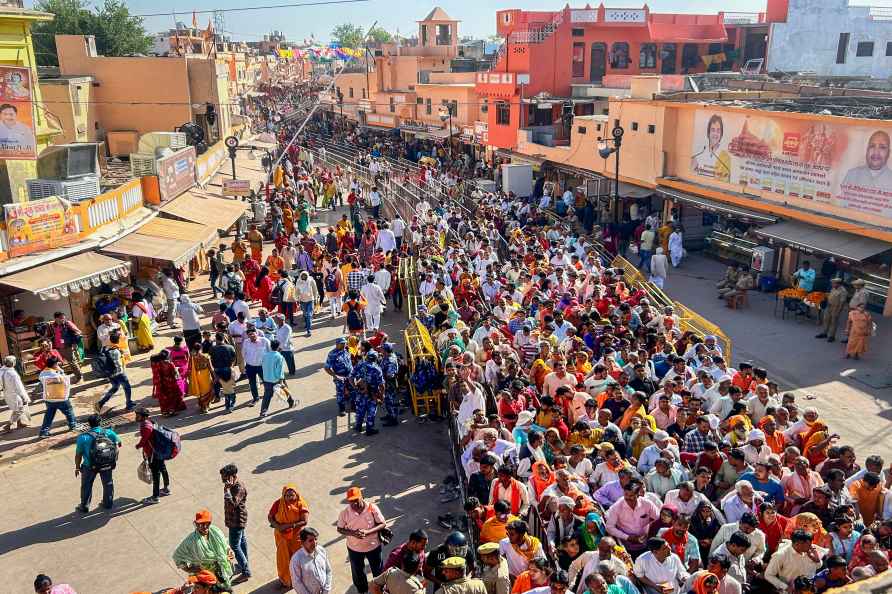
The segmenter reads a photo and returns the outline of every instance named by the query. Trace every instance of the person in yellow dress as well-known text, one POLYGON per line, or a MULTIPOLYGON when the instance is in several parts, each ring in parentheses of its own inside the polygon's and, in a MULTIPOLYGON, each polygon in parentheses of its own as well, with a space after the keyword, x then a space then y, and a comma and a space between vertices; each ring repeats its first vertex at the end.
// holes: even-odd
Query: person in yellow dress
POLYGON ((214 392, 213 387, 214 381, 212 368, 209 356, 201 352, 201 344, 196 342, 190 345, 188 395, 197 397, 199 408, 202 413, 206 413, 214 396, 214 392))
POLYGON ((233 254, 233 264, 239 264, 244 261, 247 251, 247 247, 244 241, 240 238, 236 238, 232 243, 231 247, 233 254))

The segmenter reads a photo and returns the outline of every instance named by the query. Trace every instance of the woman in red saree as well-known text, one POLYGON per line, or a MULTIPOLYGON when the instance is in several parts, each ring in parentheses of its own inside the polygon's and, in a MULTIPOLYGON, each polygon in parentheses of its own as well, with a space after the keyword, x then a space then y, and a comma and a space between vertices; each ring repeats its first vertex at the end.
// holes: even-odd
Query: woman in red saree
POLYGON ((164 349, 150 358, 152 373, 153 397, 158 400, 162 415, 167 416, 173 416, 186 409, 182 391, 179 381, 177 369, 170 360, 168 351, 164 349))
POLYGON ((255 299, 260 300, 263 307, 270 311, 274 311, 274 305, 271 300, 271 293, 274 287, 273 281, 270 277, 268 268, 264 265, 260 270, 254 282, 255 292, 255 299))
POLYGON ((242 264, 242 271, 245 277, 244 287, 244 291, 247 301, 252 301, 256 299, 256 287, 255 282, 260 269, 259 265, 256 260, 250 257, 247 257, 242 264))

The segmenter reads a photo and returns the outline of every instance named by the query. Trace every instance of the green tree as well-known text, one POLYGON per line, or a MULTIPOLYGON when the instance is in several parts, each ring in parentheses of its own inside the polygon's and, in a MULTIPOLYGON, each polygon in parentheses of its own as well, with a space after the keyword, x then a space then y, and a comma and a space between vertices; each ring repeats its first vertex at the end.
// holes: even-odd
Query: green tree
POLYGON ((39 0, 35 5, 36 10, 52 13, 56 16, 53 21, 37 23, 32 27, 35 51, 39 65, 57 65, 58 61, 54 36, 58 34, 95 35, 98 53, 107 56, 118 56, 132 54, 147 53, 151 47, 151 39, 145 29, 141 18, 131 15, 123 0, 107 0, 93 12, 84 0, 39 0))
POLYGON ((379 43, 391 43, 394 41, 394 37, 388 32, 380 27, 375 27, 369 31, 368 35, 370 39, 374 42, 379 43))
POLYGON ((349 23, 345 23, 335 27, 331 33, 331 38, 342 47, 357 48, 361 47, 365 38, 363 28, 349 23))

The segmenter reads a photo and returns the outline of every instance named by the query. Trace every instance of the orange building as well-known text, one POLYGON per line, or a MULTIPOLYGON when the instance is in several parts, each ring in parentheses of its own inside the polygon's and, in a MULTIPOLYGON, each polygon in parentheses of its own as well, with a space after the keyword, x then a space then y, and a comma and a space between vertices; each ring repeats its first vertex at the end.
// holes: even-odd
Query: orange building
POLYGON ((579 187, 593 195, 600 194, 602 207, 614 209, 601 220, 629 220, 634 202, 638 211, 658 212, 682 224, 687 249, 703 249, 725 261, 753 268, 768 283, 789 281, 792 273, 807 259, 820 273, 817 287, 828 285, 831 274, 865 281, 871 305, 892 316, 891 270, 892 266, 892 172, 888 139, 892 136, 892 121, 861 116, 871 110, 852 108, 857 105, 888 105, 892 95, 863 92, 856 99, 832 96, 831 90, 774 83, 739 81, 737 91, 661 95, 659 76, 633 78, 631 98, 610 100, 608 114, 574 117, 568 146, 548 146, 535 142, 529 130, 518 130, 515 152, 536 163, 562 190, 579 187), (599 144, 618 124, 624 131, 620 152, 621 214, 611 200, 616 154, 604 159, 598 155, 599 144))

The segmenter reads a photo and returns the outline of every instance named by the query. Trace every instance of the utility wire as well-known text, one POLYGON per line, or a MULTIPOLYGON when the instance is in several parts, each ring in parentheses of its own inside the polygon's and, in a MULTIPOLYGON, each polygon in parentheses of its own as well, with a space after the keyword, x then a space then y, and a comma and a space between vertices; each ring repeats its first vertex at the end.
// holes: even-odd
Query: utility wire
MULTIPOLYGON (((296 3, 288 4, 255 6, 247 7, 227 8, 212 10, 193 10, 192 13, 196 14, 212 14, 216 12, 237 12, 261 10, 285 8, 346 4, 351 4, 365 2, 370 0, 318 0, 313 2, 296 3)), ((139 17, 184 16, 191 12, 187 9, 181 9, 176 12, 149 13, 135 14, 133 16, 139 17)))

